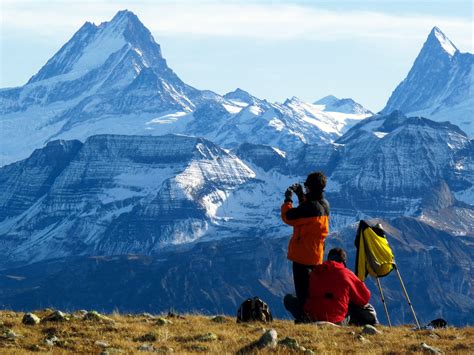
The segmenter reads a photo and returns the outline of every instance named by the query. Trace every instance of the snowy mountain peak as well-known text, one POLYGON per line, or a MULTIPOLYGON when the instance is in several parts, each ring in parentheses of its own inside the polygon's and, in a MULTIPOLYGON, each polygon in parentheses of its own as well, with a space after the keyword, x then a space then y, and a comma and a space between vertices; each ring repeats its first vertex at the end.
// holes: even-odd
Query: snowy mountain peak
POLYGON ((299 104, 303 103, 302 100, 295 96, 294 96, 291 98, 286 99, 283 105, 288 106, 294 104, 299 104))
POLYGON ((261 101, 246 91, 239 88, 237 88, 237 89, 224 95, 223 97, 229 100, 244 103, 250 105, 254 105, 259 101, 261 101))
POLYGON ((70 74, 67 79, 83 76, 86 72, 99 68, 112 56, 125 57, 125 53, 119 54, 121 50, 131 50, 136 52, 141 61, 145 63, 144 67, 149 66, 157 62, 158 66, 166 66, 165 62, 161 55, 161 48, 154 40, 150 32, 140 21, 137 16, 128 10, 117 12, 111 21, 102 23, 98 26, 87 21, 60 50, 42 67, 40 71, 29 80, 28 84, 66 74, 70 74))
POLYGON ((437 46, 441 46, 442 49, 451 56, 453 56, 458 50, 456 47, 449 39, 438 27, 434 27, 430 33, 427 40, 425 44, 425 46, 432 47, 437 46))
POLYGON ((333 95, 328 95, 314 102, 315 105, 331 105, 338 101, 339 99, 333 95))
POLYGON ((348 114, 356 114, 367 115, 372 114, 372 112, 350 98, 339 99, 333 95, 329 95, 315 102, 314 101, 314 105, 323 106, 324 111, 329 112, 336 112, 348 114))
POLYGON ((400 83, 391 96, 382 112, 386 114, 398 109, 410 116, 423 116, 438 121, 449 121, 457 125, 471 136, 474 134, 474 123, 469 119, 474 113, 474 96, 471 94, 474 86, 472 78, 472 69, 474 65, 474 56, 470 53, 461 53, 439 28, 435 27, 430 33, 406 78, 400 83))
POLYGON ((107 23, 111 23, 109 24, 116 23, 120 23, 130 21, 136 21, 140 22, 138 18, 133 12, 126 9, 125 10, 121 10, 117 12, 117 13, 112 19, 110 22, 104 22, 107 23))

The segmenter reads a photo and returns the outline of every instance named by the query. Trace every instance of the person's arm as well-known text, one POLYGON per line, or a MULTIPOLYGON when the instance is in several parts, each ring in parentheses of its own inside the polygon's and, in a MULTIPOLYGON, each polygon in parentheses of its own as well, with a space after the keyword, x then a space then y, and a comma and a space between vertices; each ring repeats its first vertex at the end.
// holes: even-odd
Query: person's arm
POLYGON ((308 215, 308 207, 306 204, 302 204, 295 208, 293 208, 292 200, 284 203, 281 207, 281 217, 284 222, 289 225, 294 226, 302 225, 308 223, 308 220, 315 217, 308 215))
POLYGON ((369 301, 371 295, 369 290, 363 282, 355 276, 352 272, 348 270, 350 274, 350 301, 356 305, 361 307, 366 305, 369 301))

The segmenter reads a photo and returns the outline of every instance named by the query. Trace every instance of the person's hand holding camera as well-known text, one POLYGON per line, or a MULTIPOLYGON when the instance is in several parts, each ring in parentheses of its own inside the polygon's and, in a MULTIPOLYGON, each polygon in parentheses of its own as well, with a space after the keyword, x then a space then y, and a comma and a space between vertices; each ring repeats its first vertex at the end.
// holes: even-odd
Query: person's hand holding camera
POLYGON ((288 188, 285 192, 285 202, 292 202, 292 197, 293 191, 296 195, 300 203, 303 201, 304 197, 304 192, 302 187, 301 184, 297 183, 296 183, 288 187, 288 188))
POLYGON ((291 190, 294 191, 294 192, 298 198, 299 203, 303 202, 304 198, 304 193, 302 185, 298 183, 296 183, 290 186, 291 190))

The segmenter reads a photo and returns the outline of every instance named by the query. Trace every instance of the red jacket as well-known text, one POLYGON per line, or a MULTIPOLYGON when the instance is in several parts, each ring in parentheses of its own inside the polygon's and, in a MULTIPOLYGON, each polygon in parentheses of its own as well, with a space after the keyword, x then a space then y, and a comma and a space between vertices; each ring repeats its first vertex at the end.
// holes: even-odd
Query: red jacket
POLYGON ((327 321, 335 323, 341 322, 347 316, 349 301, 359 306, 363 306, 367 304, 370 298, 370 292, 362 281, 350 270, 345 268, 344 264, 333 261, 325 261, 323 264, 315 266, 310 274, 309 289, 309 294, 304 307, 305 313, 314 321, 327 321))
POLYGON ((285 223, 294 227, 293 234, 288 247, 288 259, 304 265, 315 265, 323 263, 324 247, 324 240, 328 234, 329 226, 329 203, 324 199, 318 200, 311 198, 311 195, 306 195, 308 198, 302 203, 298 207, 294 208, 292 202, 285 202, 281 207, 281 218, 285 223))

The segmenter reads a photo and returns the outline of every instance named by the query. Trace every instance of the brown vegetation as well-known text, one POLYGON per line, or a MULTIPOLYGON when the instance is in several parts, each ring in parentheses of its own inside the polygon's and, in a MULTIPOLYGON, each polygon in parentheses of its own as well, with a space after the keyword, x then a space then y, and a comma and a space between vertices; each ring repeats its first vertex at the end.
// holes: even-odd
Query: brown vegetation
MULTIPOLYGON (((234 318, 226 317, 211 318, 199 315, 187 315, 183 317, 153 316, 147 314, 139 315, 129 315, 113 314, 107 316, 112 319, 87 317, 79 313, 68 315, 69 320, 56 322, 45 322, 35 325, 22 325, 23 312, 1 311, 0 316, 0 353, 14 353, 45 352, 62 353, 67 352, 84 353, 119 352, 128 353, 153 350, 161 352, 192 353, 198 352, 222 354, 227 353, 234 353, 261 337, 265 330, 272 328, 276 330, 279 340, 289 337, 297 341, 299 345, 316 353, 376 353, 380 354, 423 353, 420 343, 425 343, 447 353, 474 353, 474 328, 454 328, 414 331, 409 326, 390 328, 381 326, 377 328, 383 333, 374 335, 361 335, 361 327, 351 327, 317 326, 313 324, 296 325, 289 320, 276 320, 271 324, 253 323, 237 324, 234 318)), ((281 344, 273 349, 267 348, 259 350, 259 353, 272 353, 281 354, 305 352, 281 344)), ((52 311, 46 310, 35 313, 41 318, 45 318, 52 311)))

